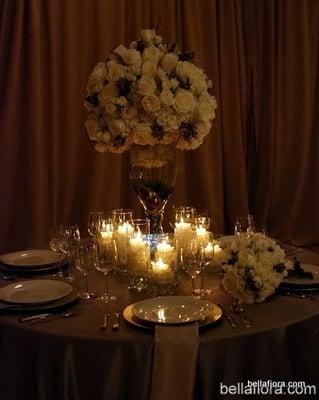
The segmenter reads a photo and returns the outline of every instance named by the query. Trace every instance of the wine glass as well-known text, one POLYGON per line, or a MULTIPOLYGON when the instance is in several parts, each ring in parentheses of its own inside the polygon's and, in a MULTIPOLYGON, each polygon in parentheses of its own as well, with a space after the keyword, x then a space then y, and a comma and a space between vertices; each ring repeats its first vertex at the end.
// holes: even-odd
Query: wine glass
POLYGON ((115 267, 117 263, 118 256, 116 242, 113 238, 107 241, 98 239, 97 260, 97 270, 103 273, 105 277, 105 293, 99 298, 107 304, 111 301, 116 301, 117 297, 109 292, 109 281, 108 277, 111 272, 115 267))
POLYGON ((63 272, 62 268, 63 256, 62 257, 63 252, 60 249, 61 236, 60 235, 59 228, 56 226, 54 226, 50 228, 49 233, 49 245, 52 251, 58 254, 59 256, 59 260, 57 264, 58 268, 58 272, 57 273, 52 276, 55 276, 61 278, 63 277, 63 272))
POLYGON ((191 294, 196 297, 195 279, 201 272, 205 264, 203 260, 204 260, 204 246, 200 244, 193 238, 187 245, 180 248, 178 254, 178 261, 181 267, 191 278, 192 287, 191 294))
POLYGON ((75 224, 73 225, 61 225, 59 228, 59 232, 61 240, 60 239, 59 246, 60 250, 68 257, 69 261, 69 272, 67 278, 68 281, 72 282, 76 278, 72 272, 72 268, 74 263, 74 259, 76 248, 79 243, 80 239, 80 234, 79 227, 75 224))
POLYGON ((87 227, 89 235, 93 237, 96 237, 100 231, 104 218, 105 218, 104 211, 100 210, 94 210, 89 213, 87 227))
POLYGON ((85 281, 85 289, 83 293, 81 293, 80 297, 85 300, 88 300, 96 297, 96 293, 89 290, 89 273, 95 264, 95 260, 97 252, 97 246, 95 241, 89 238, 81 239, 75 251, 75 267, 81 272, 84 277, 85 281))

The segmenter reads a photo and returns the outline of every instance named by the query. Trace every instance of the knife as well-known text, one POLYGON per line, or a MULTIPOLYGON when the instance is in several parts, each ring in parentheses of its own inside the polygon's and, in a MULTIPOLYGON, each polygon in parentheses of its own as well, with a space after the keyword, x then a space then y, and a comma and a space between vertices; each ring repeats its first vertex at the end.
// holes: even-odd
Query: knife
POLYGON ((46 313, 41 313, 43 314, 39 314, 23 318, 20 318, 19 321, 22 322, 26 322, 34 320, 46 318, 47 317, 52 315, 54 314, 46 313))

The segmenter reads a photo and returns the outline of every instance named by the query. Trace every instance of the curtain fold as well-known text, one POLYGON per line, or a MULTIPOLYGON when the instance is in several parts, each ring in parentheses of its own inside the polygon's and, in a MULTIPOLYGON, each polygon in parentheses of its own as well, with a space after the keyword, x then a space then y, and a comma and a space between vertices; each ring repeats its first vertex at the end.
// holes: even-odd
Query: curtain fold
POLYGON ((194 151, 179 154, 178 181, 167 210, 167 222, 173 205, 192 205, 212 215, 215 232, 231 232, 234 217, 253 212, 259 222, 266 223, 271 234, 281 238, 307 243, 318 243, 319 217, 316 211, 319 203, 319 189, 315 174, 319 165, 318 104, 319 3, 314 0, 287 1, 271 0, 264 2, 249 0, 41 0, 0 0, 0 147, 2 167, 0 171, 0 252, 46 244, 49 227, 58 223, 78 222, 84 234, 88 212, 97 208, 108 210, 122 206, 133 208, 139 216, 143 213, 129 182, 128 155, 98 154, 85 132, 86 111, 83 106, 88 76, 97 62, 104 60, 115 44, 128 44, 138 36, 141 29, 158 27, 165 42, 177 42, 181 48, 197 50, 195 60, 212 80, 218 103, 217 117, 211 132, 201 147, 194 151))

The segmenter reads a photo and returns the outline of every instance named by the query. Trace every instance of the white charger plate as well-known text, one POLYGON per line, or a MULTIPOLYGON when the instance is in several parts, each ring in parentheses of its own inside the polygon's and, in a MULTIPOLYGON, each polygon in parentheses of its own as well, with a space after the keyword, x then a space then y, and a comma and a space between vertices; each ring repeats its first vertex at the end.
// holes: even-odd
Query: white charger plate
POLYGON ((160 297, 149 299, 132 304, 132 312, 134 316, 140 320, 150 322, 161 324, 183 324, 201 320, 203 320, 211 315, 214 305, 207 301, 190 296, 168 296, 164 297, 160 297))
POLYGON ((4 254, 0 256, 0 262, 7 265, 14 266, 18 266, 19 268, 26 267, 24 268, 37 267, 44 267, 42 266, 53 264, 63 260, 64 257, 50 250, 26 250, 10 253, 4 254))
POLYGON ((283 281, 282 283, 286 285, 303 286, 308 286, 310 285, 315 286, 313 285, 319 286, 319 266, 307 264, 301 264, 301 266, 304 270, 306 272, 311 272, 313 275, 313 279, 307 278, 295 277, 297 276, 290 277, 286 277, 283 281))
MULTIPOLYGON (((148 330, 154 330, 156 324, 143 321, 137 318, 133 315, 133 310, 132 312, 133 305, 129 305, 124 309, 123 314, 124 319, 130 324, 136 327, 148 330)), ((222 316, 222 310, 217 305, 213 304, 213 308, 210 315, 209 314, 208 318, 197 321, 199 328, 203 328, 208 326, 218 321, 222 316)))
POLYGON ((71 293, 73 289, 71 285, 62 281, 39 279, 35 279, 33 280, 29 280, 17 282, 0 288, 0 300, 10 303, 19 304, 38 304, 50 302, 64 297, 71 293))

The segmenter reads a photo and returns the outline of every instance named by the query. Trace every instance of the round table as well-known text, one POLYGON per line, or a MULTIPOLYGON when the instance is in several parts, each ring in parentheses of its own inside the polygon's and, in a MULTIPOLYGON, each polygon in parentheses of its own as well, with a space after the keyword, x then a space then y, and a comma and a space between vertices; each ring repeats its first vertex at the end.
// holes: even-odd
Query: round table
MULTIPOLYGON (((106 308, 98 299, 80 302, 72 306, 75 316, 67 319, 59 319, 31 326, 18 320, 28 313, 11 314, 3 312, 0 316, 0 400, 125 400, 131 399, 145 400, 150 398, 153 365, 154 331, 139 329, 121 319, 119 331, 113 331, 109 328, 105 331, 99 330, 106 308)), ((248 306, 246 314, 253 323, 251 329, 243 326, 233 330, 226 318, 200 331, 200 339, 197 358, 194 399, 229 398, 220 395, 221 385, 236 385, 250 381, 303 381, 309 385, 319 385, 319 295, 315 294, 312 298, 303 299, 282 295, 275 296, 269 301, 248 306)), ((127 305, 146 297, 128 290, 125 278, 111 277, 111 287, 119 298, 119 302, 106 306, 109 312, 121 311, 127 305)), ((222 304, 228 311, 232 300, 222 289, 216 276, 206 275, 205 284, 215 289, 209 300, 222 304)), ((102 275, 92 270, 90 277, 91 286, 101 293, 104 284, 102 275)), ((188 280, 178 291, 184 294, 190 289, 188 280)), ((318 256, 308 253, 307 256, 318 261, 318 256)), ((172 392, 171 399, 179 400, 172 392)), ((184 384, 176 379, 176 385, 184 384)), ((1 285, 9 284, 1 280, 1 285)))

